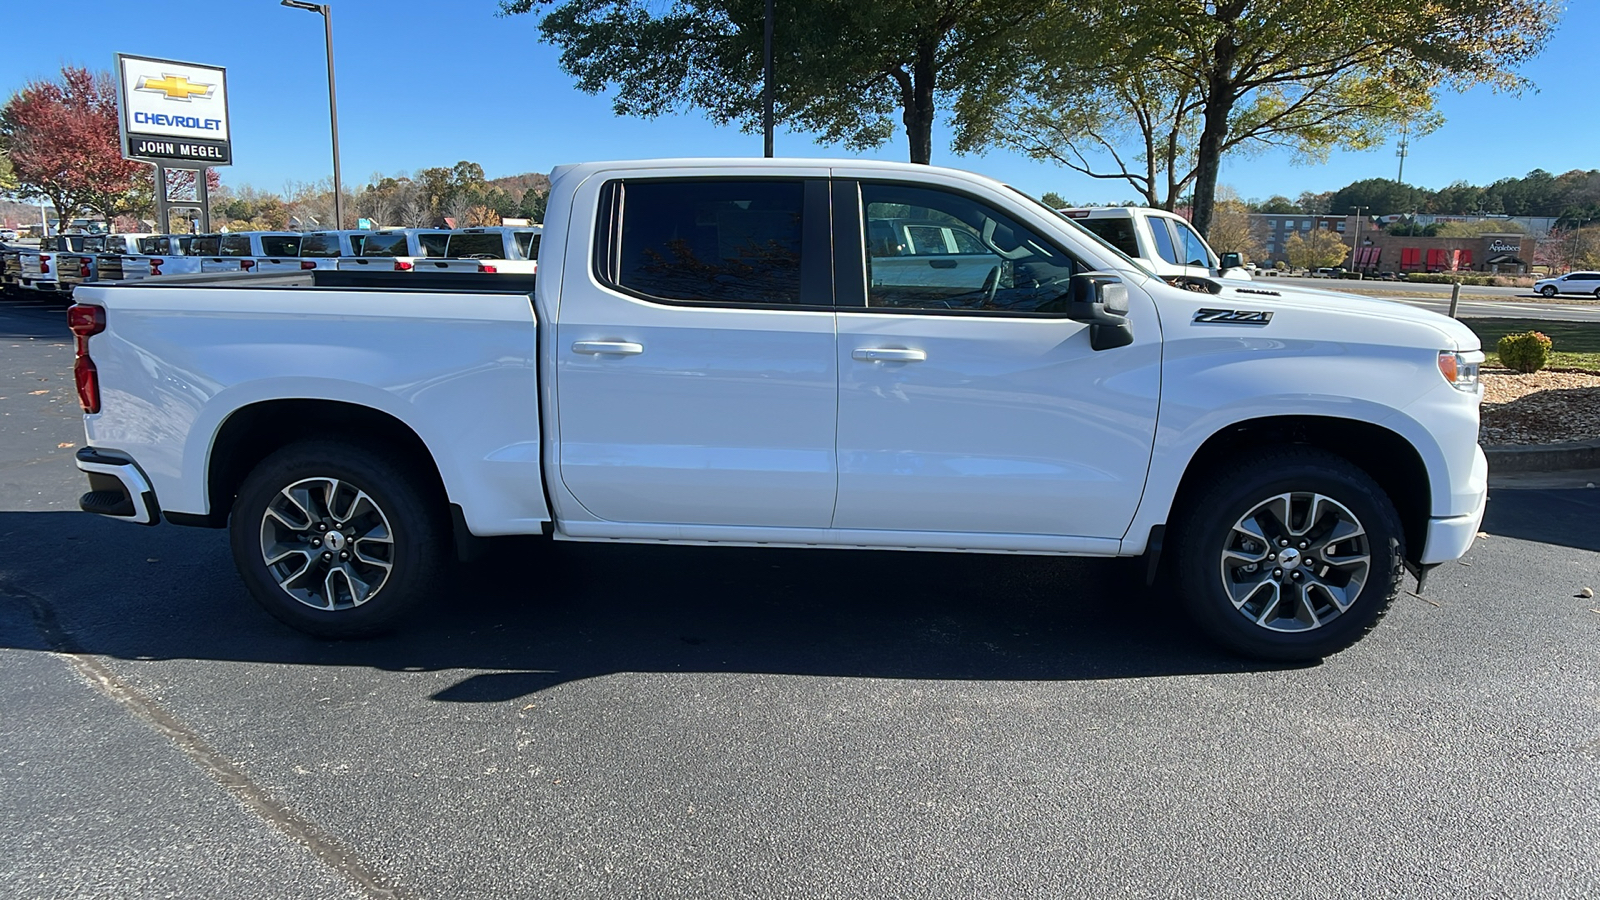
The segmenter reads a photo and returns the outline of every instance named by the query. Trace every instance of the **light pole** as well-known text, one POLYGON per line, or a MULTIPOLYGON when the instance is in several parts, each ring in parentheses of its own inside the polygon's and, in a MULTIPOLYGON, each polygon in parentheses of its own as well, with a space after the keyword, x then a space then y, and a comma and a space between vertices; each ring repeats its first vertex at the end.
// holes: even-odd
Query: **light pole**
POLYGON ((342 182, 340 171, 340 161, 331 24, 331 5, 306 2, 302 0, 281 0, 282 6, 319 13, 324 19, 332 141, 334 208, 337 229, 342 229, 344 223, 343 212, 342 182))
POLYGON ((764 58, 763 111, 764 157, 771 159, 774 155, 774 67, 773 44, 774 20, 774 0, 766 0, 765 10, 763 54, 764 58))

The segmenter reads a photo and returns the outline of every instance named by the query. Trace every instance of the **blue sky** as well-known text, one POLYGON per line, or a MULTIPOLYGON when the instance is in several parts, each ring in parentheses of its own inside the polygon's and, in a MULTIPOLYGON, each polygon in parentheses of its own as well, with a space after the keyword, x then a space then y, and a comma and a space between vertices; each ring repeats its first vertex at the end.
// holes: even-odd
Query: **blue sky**
MULTIPOLYGON (((354 187, 371 176, 474 159, 493 177, 588 160, 650 156, 760 155, 761 137, 713 125, 695 113, 652 120, 616 118, 606 97, 584 95, 558 67, 555 50, 539 43, 533 17, 495 18, 495 0, 332 0, 344 179, 354 187)), ((235 165, 222 170, 223 183, 281 190, 287 182, 323 179, 331 173, 321 17, 267 0, 138 0, 76 0, 70 21, 44 13, 47 3, 0 0, 0 20, 14 26, 23 19, 57 25, 48 38, 18 40, 30 27, 0 37, 0 91, 7 95, 30 79, 51 76, 67 63, 109 70, 116 51, 227 66, 235 165)), ((1593 37, 1600 34, 1600 1, 1575 0, 1544 54, 1522 70, 1537 88, 1518 97, 1481 89, 1441 99, 1446 126, 1413 142, 1405 173, 1408 182, 1436 189, 1459 179, 1481 184, 1541 167, 1554 173, 1600 167, 1600 132, 1592 92, 1593 37)), ((1393 145, 1364 153, 1336 153, 1327 165, 1293 166, 1285 153, 1225 161, 1221 180, 1249 198, 1335 189, 1360 178, 1396 176, 1393 145)), ((1036 194, 1053 190, 1075 202, 1114 202, 1135 196, 1123 182, 1101 182, 1011 153, 956 156, 943 130, 936 132, 934 162, 986 173, 1036 194)), ((848 156, 847 152, 780 129, 775 140, 779 156, 848 156)), ((870 156, 904 160, 904 134, 870 156)))

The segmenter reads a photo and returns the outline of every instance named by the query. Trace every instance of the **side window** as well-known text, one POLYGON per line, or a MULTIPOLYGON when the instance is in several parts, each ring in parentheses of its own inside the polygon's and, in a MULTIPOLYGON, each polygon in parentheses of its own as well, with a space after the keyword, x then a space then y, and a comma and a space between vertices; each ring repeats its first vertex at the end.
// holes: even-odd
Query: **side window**
POLYGON ((418 235, 418 241, 424 257, 439 257, 444 255, 449 236, 448 232, 435 232, 418 235))
POLYGON ((620 230, 611 239, 610 258, 601 260, 602 276, 618 287, 653 299, 780 305, 803 303, 802 296, 825 296, 827 285, 817 285, 802 293, 802 243, 806 183, 800 180, 629 180, 615 186, 614 204, 621 212, 620 230))
POLYGON ((868 279, 867 306, 873 308, 938 310, 942 311, 1062 314, 1066 308, 1069 279, 1079 268, 1075 261, 1038 234, 984 203, 959 194, 908 185, 863 183, 861 187, 866 229, 868 279), (933 258, 903 255, 890 243, 875 239, 891 221, 902 231, 931 226, 968 236, 978 252, 933 258))
POLYGON ((220 244, 220 256, 250 256, 250 236, 243 234, 230 234, 222 236, 220 244))
POLYGON ((356 256, 360 256, 362 252, 366 239, 366 235, 350 235, 351 249, 351 255, 356 256))
POLYGON ((1146 220, 1152 234, 1158 255, 1167 262, 1173 264, 1181 264, 1179 256, 1166 221, 1158 217, 1151 217, 1146 220))
POLYGON ((1209 253, 1204 243, 1191 227, 1184 223, 1175 221, 1170 223, 1182 242, 1184 264, 1189 266, 1210 267, 1212 263, 1209 253))
POLYGON ((514 233, 515 243, 523 259, 537 260, 541 233, 528 231, 514 233))
POLYGON ((339 251, 337 236, 321 233, 303 235, 300 248, 300 257, 338 257, 339 251))

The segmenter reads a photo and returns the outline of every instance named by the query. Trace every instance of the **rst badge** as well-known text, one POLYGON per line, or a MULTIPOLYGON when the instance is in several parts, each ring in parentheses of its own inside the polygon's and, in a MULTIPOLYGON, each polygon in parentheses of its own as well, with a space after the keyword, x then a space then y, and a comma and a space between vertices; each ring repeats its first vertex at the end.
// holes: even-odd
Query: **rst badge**
POLYGON ((1228 309, 1202 308, 1196 311, 1192 321, 1196 323, 1230 324, 1237 325, 1267 325, 1271 320, 1273 315, 1271 311, 1234 310, 1228 309))

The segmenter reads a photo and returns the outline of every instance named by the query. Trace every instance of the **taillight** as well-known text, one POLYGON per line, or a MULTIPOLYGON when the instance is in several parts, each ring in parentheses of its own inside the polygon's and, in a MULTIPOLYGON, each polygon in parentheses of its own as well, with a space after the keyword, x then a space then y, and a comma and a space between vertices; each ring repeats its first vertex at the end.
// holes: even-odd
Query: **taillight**
POLYGON ((307 260, 305 261, 301 261, 300 266, 301 270, 312 270, 317 268, 316 263, 312 261, 307 260))
POLYGON ((88 340, 90 336, 104 332, 106 325, 105 309, 94 305, 77 304, 68 309, 68 324, 76 339, 76 354, 74 366, 75 385, 82 409, 89 414, 99 413, 101 407, 97 370, 89 355, 88 340))
POLYGON ((256 260, 244 259, 240 261, 242 271, 249 272, 256 264, 256 260))
POLYGON ((411 271, 413 268, 413 262, 401 260, 396 260, 393 265, 394 271, 411 271))
POLYGON ((486 263, 480 263, 479 267, 479 271, 485 273, 497 273, 497 267, 486 263))
POLYGON ((40 255, 40 270, 41 274, 47 274, 51 272, 50 263, 51 257, 47 255, 40 255))
POLYGON ((161 270, 162 261, 158 259, 153 259, 149 261, 150 267, 150 276, 159 276, 163 274, 161 270))

